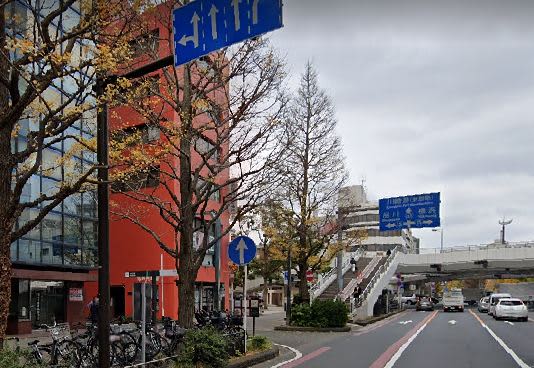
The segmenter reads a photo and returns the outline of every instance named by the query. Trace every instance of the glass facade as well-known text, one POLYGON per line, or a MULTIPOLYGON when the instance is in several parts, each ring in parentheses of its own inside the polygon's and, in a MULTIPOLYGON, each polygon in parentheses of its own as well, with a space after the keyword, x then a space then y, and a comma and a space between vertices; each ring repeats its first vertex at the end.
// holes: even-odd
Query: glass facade
MULTIPOLYGON (((76 268, 92 268, 96 266, 96 246, 97 215, 96 192, 89 192, 69 197, 47 214, 40 224, 19 240, 13 243, 11 249, 11 259, 15 263, 42 265, 58 265, 76 268)), ((33 202, 42 195, 51 195, 57 192, 64 181, 68 181, 84 173, 96 160, 95 154, 78 148, 76 139, 68 137, 91 139, 96 134, 96 121, 94 113, 85 113, 84 117, 63 132, 63 139, 43 150, 39 173, 32 176, 23 189, 21 203, 33 202)), ((66 103, 71 95, 78 90, 76 79, 88 77, 83 73, 78 72, 73 75, 56 80, 53 87, 49 87, 42 95, 45 100, 66 103)), ((80 20, 80 4, 76 2, 58 18, 56 24, 51 25, 58 37, 66 30, 72 29, 80 20)), ((24 119, 19 122, 20 127, 18 136, 13 139, 12 149, 16 152, 24 150, 27 146, 28 133, 39 130, 39 118, 24 119)), ((50 202, 45 201, 35 208, 26 209, 15 224, 19 228, 29 221, 37 217, 41 208, 50 202)), ((41 0, 34 4, 43 16, 58 8, 61 0, 41 0)), ((27 20, 30 10, 25 7, 24 2, 13 2, 9 12, 18 15, 17 19, 27 20)), ((83 48, 81 44, 73 49, 81 55, 83 48)))

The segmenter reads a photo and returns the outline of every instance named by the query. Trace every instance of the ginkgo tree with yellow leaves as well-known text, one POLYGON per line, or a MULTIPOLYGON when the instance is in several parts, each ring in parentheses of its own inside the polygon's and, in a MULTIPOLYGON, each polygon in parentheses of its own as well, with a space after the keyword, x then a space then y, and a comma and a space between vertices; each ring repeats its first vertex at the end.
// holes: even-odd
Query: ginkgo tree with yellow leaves
POLYGON ((0 345, 4 338, 10 301, 12 268, 11 245, 38 225, 48 214, 74 193, 93 190, 96 166, 94 158, 95 146, 94 134, 96 108, 108 100, 109 94, 95 96, 93 89, 97 74, 104 75, 114 73, 119 65, 129 59, 128 35, 138 12, 130 3, 121 1, 79 0, 45 1, 6 0, 0 3, 0 203, 0 316, 0 345), (34 188, 30 191, 30 183, 34 175, 50 176, 57 179, 55 186, 42 190, 34 188), (83 129, 87 134, 75 134, 71 127, 77 127, 79 132, 83 129), (60 154, 50 156, 51 148, 60 154), (84 156, 86 161, 74 158, 84 156))
MULTIPOLYGON (((229 234, 233 226, 249 211, 265 198, 278 181, 270 168, 277 164, 280 153, 277 149, 283 126, 280 119, 285 103, 283 83, 285 76, 284 64, 265 38, 257 38, 209 55, 180 67, 168 66, 151 75, 131 82, 130 90, 118 93, 111 114, 114 128, 112 143, 112 172, 115 204, 111 207, 116 219, 133 223, 150 236, 164 252, 174 258, 178 276, 178 323, 185 327, 193 326, 194 308, 194 290, 197 274, 208 250, 229 234), (150 226, 147 217, 156 215, 161 218, 163 226, 150 226), (141 183, 151 179, 153 185, 149 189, 141 183), (219 234, 212 230, 217 224, 223 225, 219 234), (201 241, 195 244, 194 236, 202 233, 201 241), (125 105, 134 114, 122 114, 125 105)), ((182 2, 168 1, 144 13, 145 24, 138 28, 137 47, 140 56, 129 65, 132 70, 144 63, 154 62, 167 55, 173 47, 171 11, 182 2)))

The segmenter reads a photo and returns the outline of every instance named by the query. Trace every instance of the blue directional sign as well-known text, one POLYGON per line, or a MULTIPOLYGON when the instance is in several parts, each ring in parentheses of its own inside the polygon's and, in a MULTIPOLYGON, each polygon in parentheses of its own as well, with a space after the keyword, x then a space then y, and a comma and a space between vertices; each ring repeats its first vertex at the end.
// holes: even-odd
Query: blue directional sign
POLYGON ((175 66, 183 64, 214 51, 282 27, 282 0, 196 0, 173 10, 173 17, 175 66))
POLYGON ((239 236, 230 243, 228 247, 228 256, 235 264, 239 265, 243 265, 247 264, 253 260, 256 254, 257 248, 254 242, 251 238, 244 236, 239 236))
POLYGON ((380 231, 397 230, 412 228, 437 227, 440 226, 440 193, 431 193, 401 197, 379 199, 379 219, 380 231))

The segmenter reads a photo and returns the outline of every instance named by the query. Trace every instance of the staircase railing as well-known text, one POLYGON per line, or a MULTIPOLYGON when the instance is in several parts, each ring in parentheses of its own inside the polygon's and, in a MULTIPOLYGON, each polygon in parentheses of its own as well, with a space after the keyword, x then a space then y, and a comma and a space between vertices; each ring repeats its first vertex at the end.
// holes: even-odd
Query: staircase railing
POLYGON ((362 292, 357 300, 351 300, 351 311, 361 306, 363 302, 371 292, 376 284, 388 270, 392 262, 398 253, 397 247, 390 253, 390 255, 384 264, 380 266, 371 279, 365 288, 362 292))
POLYGON ((343 290, 343 291, 339 293, 335 298, 342 301, 348 300, 346 299, 350 296, 355 287, 370 276, 371 272, 376 268, 376 265, 380 262, 381 256, 375 256, 364 269, 355 279, 351 280, 343 290))
MULTIPOLYGON (((317 283, 314 284, 310 289, 310 297, 312 300, 316 298, 324 292, 337 278, 337 267, 335 267, 323 274, 322 274, 317 283)), ((363 249, 359 249, 354 252, 348 252, 344 254, 343 261, 341 266, 343 274, 349 270, 351 266, 350 262, 353 257, 356 260, 360 258, 363 254, 363 249)))

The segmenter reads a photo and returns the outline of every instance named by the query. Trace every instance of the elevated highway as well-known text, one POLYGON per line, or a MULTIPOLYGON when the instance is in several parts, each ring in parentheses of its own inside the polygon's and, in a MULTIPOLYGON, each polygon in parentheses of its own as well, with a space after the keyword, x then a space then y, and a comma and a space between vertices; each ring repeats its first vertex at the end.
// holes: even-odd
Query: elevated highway
POLYGON ((418 254, 403 253, 399 254, 399 261, 396 271, 404 274, 419 274, 425 279, 437 279, 441 280, 471 278, 501 278, 527 276, 534 275, 534 241, 500 244, 494 244, 448 248, 442 249, 421 249, 418 254))

